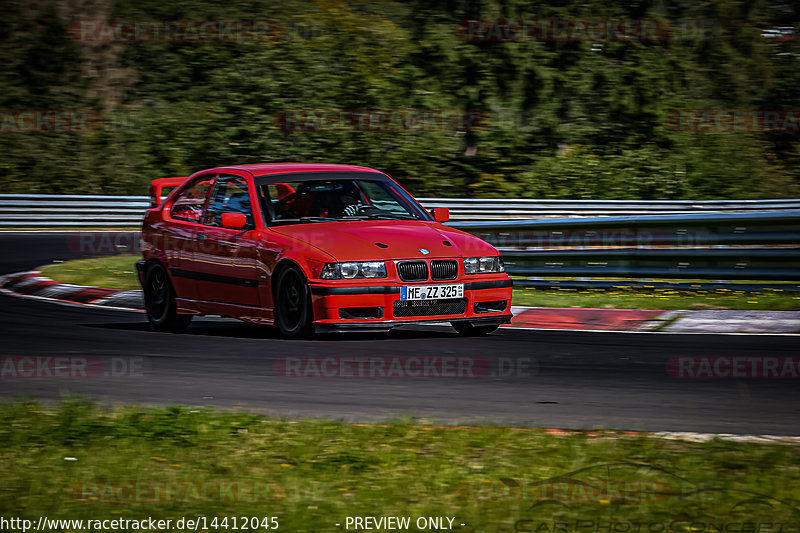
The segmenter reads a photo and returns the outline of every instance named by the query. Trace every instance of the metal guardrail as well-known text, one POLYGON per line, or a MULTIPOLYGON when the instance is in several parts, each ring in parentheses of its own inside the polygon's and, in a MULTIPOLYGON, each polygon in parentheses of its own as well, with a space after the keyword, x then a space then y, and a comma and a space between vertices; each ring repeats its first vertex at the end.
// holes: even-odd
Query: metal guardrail
MULTIPOLYGON (((613 200, 551 200, 419 198, 420 202, 427 208, 449 207, 453 222, 516 220, 553 217, 576 217, 655 214, 695 214, 705 212, 744 212, 800 209, 800 199, 690 201, 686 200, 663 201, 613 200)), ((135 227, 140 224, 142 213, 150 204, 148 196, 0 194, 0 227, 36 228, 41 227, 135 227)))
POLYGON ((611 217, 573 218, 507 221, 453 222, 452 226, 477 235, 501 249, 536 249, 600 247, 614 248, 625 247, 741 245, 800 245, 800 209, 769 212, 737 213, 709 213, 686 215, 654 215, 611 217))
POLYGON ((29 228, 48 228, 61 227, 70 228, 93 227, 122 227, 131 228, 140 226, 144 212, 150 205, 150 199, 146 196, 54 195, 18 194, 0 194, 0 227, 29 228))
POLYGON ((636 200, 558 200, 536 199, 460 199, 438 198, 417 198, 427 208, 444 207, 450 209, 451 217, 454 221, 522 220, 534 218, 664 214, 695 214, 705 212, 743 212, 800 209, 800 199, 742 200, 711 200, 707 201, 677 200, 648 201, 636 200))
POLYGON ((649 278, 722 280, 800 280, 800 209, 772 212, 744 213, 711 213, 688 215, 661 215, 515 221, 455 222, 453 226, 479 236, 501 250, 508 274, 531 277, 649 278))
MULTIPOLYGON (((667 202, 528 200, 463 200, 424 198, 420 200, 427 208, 448 207, 454 216, 450 225, 477 235, 498 247, 511 275, 538 278, 572 277, 583 278, 656 278, 712 280, 800 280, 800 200, 667 202), (576 205, 588 210, 621 211, 648 206, 653 209, 732 209, 740 212, 701 212, 582 218, 543 218, 537 219, 473 220, 478 217, 513 216, 518 204, 538 214, 549 213, 547 205, 560 205, 577 213, 576 205), (796 209, 775 210, 790 205, 796 209)), ((149 197, 23 195, 0 195, 0 227, 38 228, 45 227, 83 228, 100 227, 137 227, 140 223, 143 210, 149 206, 149 197)), ((529 279, 531 285, 557 282, 529 279)), ((593 281, 578 279, 582 284, 593 281)))

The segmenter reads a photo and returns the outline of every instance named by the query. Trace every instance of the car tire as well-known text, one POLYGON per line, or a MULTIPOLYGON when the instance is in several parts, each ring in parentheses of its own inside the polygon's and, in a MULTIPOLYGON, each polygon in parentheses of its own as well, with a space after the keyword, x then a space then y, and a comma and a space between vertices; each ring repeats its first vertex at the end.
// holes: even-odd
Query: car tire
POLYGON ((192 315, 178 314, 175 299, 175 293, 166 270, 160 263, 152 263, 145 272, 144 297, 147 319, 155 330, 167 332, 179 332, 185 330, 188 326, 192 319, 192 315))
POLYGON ((278 272, 275 287, 275 323, 282 335, 287 338, 302 338, 310 336, 313 331, 312 323, 313 319, 309 289, 306 277, 298 267, 288 266, 278 272))
POLYGON ((480 336, 488 334, 498 329, 499 325, 477 325, 467 322, 451 322, 452 327, 462 336, 480 336))

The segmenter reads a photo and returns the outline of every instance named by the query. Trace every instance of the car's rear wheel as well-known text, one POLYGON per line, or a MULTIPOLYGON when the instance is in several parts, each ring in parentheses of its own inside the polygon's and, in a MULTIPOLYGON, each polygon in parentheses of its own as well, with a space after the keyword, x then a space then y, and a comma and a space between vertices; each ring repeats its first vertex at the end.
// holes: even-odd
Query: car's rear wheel
POLYGON ((166 270, 160 263, 152 263, 146 271, 145 278, 144 297, 147 317, 151 325, 158 331, 177 332, 182 331, 188 326, 192 319, 192 315, 186 315, 178 314, 175 299, 175 294, 166 270))
POLYGON ((310 296, 307 280, 301 271, 296 266, 288 266, 279 271, 276 282, 275 304, 275 322, 282 335, 288 338, 301 338, 312 334, 312 325, 313 315, 311 307, 310 296))
POLYGON ((499 325, 474 325, 468 322, 451 322, 452 327, 462 336, 479 336, 488 334, 498 329, 499 325))

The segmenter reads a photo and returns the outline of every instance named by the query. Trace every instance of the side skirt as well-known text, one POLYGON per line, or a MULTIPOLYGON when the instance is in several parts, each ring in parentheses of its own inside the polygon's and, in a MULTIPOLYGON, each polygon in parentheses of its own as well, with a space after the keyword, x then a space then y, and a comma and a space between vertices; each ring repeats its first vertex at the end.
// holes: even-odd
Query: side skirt
POLYGON ((274 313, 272 309, 207 301, 182 298, 176 298, 177 310, 179 314, 206 315, 220 315, 234 318, 260 325, 274 325, 274 313))

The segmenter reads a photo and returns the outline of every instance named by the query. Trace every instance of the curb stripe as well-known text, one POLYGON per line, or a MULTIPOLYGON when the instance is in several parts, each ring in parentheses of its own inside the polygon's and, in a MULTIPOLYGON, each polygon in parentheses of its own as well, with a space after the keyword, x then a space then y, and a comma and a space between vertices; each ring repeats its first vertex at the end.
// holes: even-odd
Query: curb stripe
MULTIPOLYGON (((512 322, 501 326, 505 328, 534 331, 572 331, 618 333, 732 334, 765 335, 797 335, 800 331, 800 311, 727 311, 731 316, 710 316, 713 312, 689 310, 657 310, 578 308, 555 308, 511 306, 512 322), (759 322, 767 324, 762 331, 734 331, 731 324, 742 323, 753 330, 759 322)), ((92 305, 101 307, 142 311, 143 306, 142 290, 126 290, 63 284, 42 276, 40 271, 33 270, 0 276, 0 288, 9 293, 76 305, 92 305)), ((311 286, 313 292, 326 288, 311 286)), ((363 290, 362 286, 345 289, 363 290)), ((372 289, 386 289, 381 286, 372 289)))

